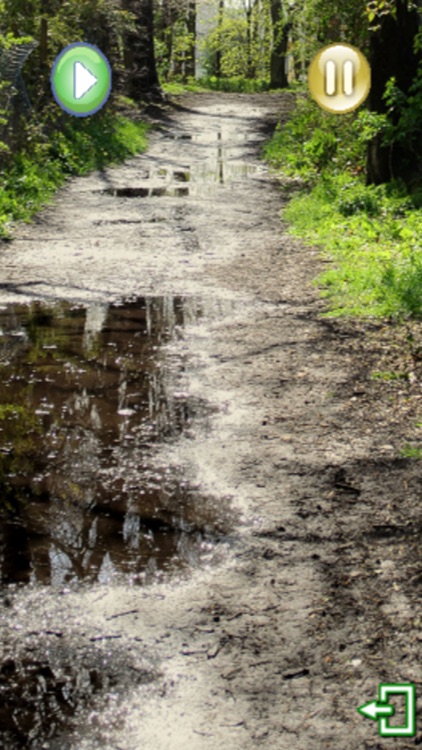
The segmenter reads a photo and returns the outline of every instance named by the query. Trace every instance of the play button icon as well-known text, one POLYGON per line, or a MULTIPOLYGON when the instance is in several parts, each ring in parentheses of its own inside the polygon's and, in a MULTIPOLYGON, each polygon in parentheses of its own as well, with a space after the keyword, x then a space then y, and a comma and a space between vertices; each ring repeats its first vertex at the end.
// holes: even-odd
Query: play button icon
POLYGON ((65 48, 56 59, 52 70, 51 79, 52 92, 56 101, 63 110, 69 114, 80 117, 84 117, 94 114, 102 108, 110 95, 112 78, 111 67, 105 55, 95 46, 85 43, 76 43, 65 48))
POLYGON ((77 101, 80 99, 98 83, 98 79, 80 62, 74 62, 74 97, 77 101))

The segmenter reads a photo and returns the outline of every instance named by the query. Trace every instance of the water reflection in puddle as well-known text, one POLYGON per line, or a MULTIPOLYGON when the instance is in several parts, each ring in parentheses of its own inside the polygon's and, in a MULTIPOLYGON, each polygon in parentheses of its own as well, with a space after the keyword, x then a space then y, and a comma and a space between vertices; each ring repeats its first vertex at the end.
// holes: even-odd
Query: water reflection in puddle
POLYGON ((172 168, 149 168, 139 175, 142 184, 134 186, 122 186, 108 187, 94 191, 104 195, 127 198, 182 197, 193 195, 199 195, 210 188, 210 184, 225 185, 247 179, 262 172, 265 168, 261 165, 239 159, 237 154, 240 142, 244 151, 245 133, 238 134, 234 128, 224 130, 199 132, 194 134, 177 134, 172 137, 182 141, 191 141, 199 146, 203 153, 184 167, 172 168))
POLYGON ((160 345, 181 334, 184 323, 202 316, 201 303, 192 298, 145 298, 123 305, 94 304, 86 309, 65 304, 49 307, 36 302, 29 307, 13 305, 0 313, 0 573, 3 583, 32 582, 59 584, 78 579, 103 582, 122 575, 140 582, 175 565, 185 565, 196 561, 202 542, 223 530, 222 522, 204 499, 165 470, 152 472, 150 454, 157 441, 172 440, 191 424, 193 416, 206 413, 205 405, 178 390, 182 361, 167 365, 159 350, 160 345))
MULTIPOLYGON (((238 142, 244 143, 245 134, 241 133, 239 137, 235 129, 231 127, 224 130, 218 130, 215 134, 213 153, 207 155, 205 151, 205 159, 194 163, 190 169, 191 175, 191 181, 198 185, 210 183, 216 183, 223 185, 246 179, 256 174, 264 168, 252 162, 238 160, 238 142)), ((206 145, 206 142, 201 140, 201 134, 198 132, 195 139, 197 143, 206 145)), ((242 153, 245 148, 242 144, 242 153)))
POLYGON ((116 197, 134 198, 159 197, 166 196, 181 197, 189 194, 189 187, 180 187, 170 186, 166 187, 156 186, 140 186, 138 187, 124 187, 108 188, 96 191, 103 195, 110 195, 116 197))
POLYGON ((171 169, 150 170, 142 185, 134 186, 110 187, 94 191, 103 195, 126 198, 148 198, 168 196, 173 197, 185 197, 191 194, 200 194, 206 185, 208 190, 211 183, 223 185, 250 177, 259 173, 263 169, 256 165, 248 163, 233 161, 229 161, 221 154, 221 158, 213 159, 208 159, 188 166, 184 169, 171 170, 171 169))

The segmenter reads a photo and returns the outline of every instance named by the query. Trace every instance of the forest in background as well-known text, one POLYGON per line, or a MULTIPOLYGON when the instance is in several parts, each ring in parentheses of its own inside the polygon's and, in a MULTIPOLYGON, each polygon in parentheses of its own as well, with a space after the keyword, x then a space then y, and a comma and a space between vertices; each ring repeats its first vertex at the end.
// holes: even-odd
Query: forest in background
POLYGON ((0 1, 0 237, 9 238, 14 220, 28 219, 69 175, 86 173, 145 149, 147 128, 142 119, 142 107, 149 101, 161 101, 164 90, 173 94, 187 90, 261 91, 291 88, 297 101, 289 123, 276 131, 266 150, 267 160, 286 177, 295 193, 286 213, 293 229, 302 237, 320 245, 336 263, 319 281, 337 313, 418 316, 422 313, 422 264, 418 241, 422 227, 421 142, 422 120, 422 41, 420 3, 407 0, 301 0, 66 0, 16 0, 12 3, 0 1), (113 71, 113 93, 104 109, 92 118, 74 118, 62 112, 51 96, 50 73, 55 57, 67 45, 82 40, 98 46, 109 58, 113 71), (367 101, 351 114, 337 115, 322 111, 310 98, 306 87, 307 68, 318 49, 335 41, 355 45, 369 58, 372 74, 372 87, 367 101))

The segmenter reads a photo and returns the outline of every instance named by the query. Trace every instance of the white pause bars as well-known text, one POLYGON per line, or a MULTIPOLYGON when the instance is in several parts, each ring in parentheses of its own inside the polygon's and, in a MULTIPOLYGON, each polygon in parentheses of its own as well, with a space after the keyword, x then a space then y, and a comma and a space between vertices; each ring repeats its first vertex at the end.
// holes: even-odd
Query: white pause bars
MULTIPOLYGON (((330 60, 325 63, 325 91, 328 96, 332 96, 336 94, 337 65, 334 61, 330 60)), ((346 95, 353 95, 353 65, 352 61, 348 60, 343 62, 343 73, 342 77, 343 93, 346 95)))

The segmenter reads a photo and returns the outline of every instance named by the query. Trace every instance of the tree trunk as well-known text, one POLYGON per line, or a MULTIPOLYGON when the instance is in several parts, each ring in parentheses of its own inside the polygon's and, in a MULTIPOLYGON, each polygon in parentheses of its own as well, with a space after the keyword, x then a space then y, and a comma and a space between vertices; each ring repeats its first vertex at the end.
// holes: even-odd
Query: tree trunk
MULTIPOLYGON (((378 113, 385 113, 387 108, 383 97, 388 80, 394 76, 398 86, 406 95, 417 73, 418 59, 414 52, 414 42, 418 27, 418 11, 414 9, 409 10, 407 0, 396 0, 396 17, 389 14, 381 17, 379 30, 370 34, 371 89, 369 96, 369 107, 371 111, 378 113)), ((386 182, 394 177, 403 176, 402 171, 405 165, 406 159, 405 149, 395 149, 393 154, 391 148, 382 145, 380 136, 376 136, 368 145, 367 160, 367 184, 378 184, 386 182)))
POLYGON ((252 9, 251 0, 249 0, 249 5, 246 11, 247 33, 247 64, 246 77, 251 80, 254 76, 252 60, 252 9))
POLYGON ((219 44, 218 48, 216 52, 215 71, 217 78, 221 78, 221 60, 222 56, 221 45, 221 28, 223 20, 224 10, 224 0, 219 0, 218 13, 218 25, 220 38, 219 39, 219 44))
POLYGON ((43 71, 47 64, 48 54, 48 20, 43 16, 40 20, 40 31, 39 54, 40 66, 43 71))
POLYGON ((263 68, 263 56, 261 52, 257 55, 257 50, 260 50, 260 18, 262 14, 261 6, 259 0, 255 0, 253 8, 252 21, 252 48, 254 52, 254 56, 252 68, 253 73, 253 77, 263 78, 266 77, 266 72, 263 68))
POLYGON ((196 57, 196 0, 188 0, 188 9, 186 21, 187 29, 190 38, 190 42, 188 54, 187 54, 185 70, 186 76, 190 76, 195 77, 196 57))
POLYGON ((135 29, 126 36, 124 60, 127 77, 126 87, 128 95, 136 101, 148 96, 158 98, 162 97, 156 68, 154 46, 153 11, 153 0, 123 0, 122 5, 124 9, 131 12, 135 17, 135 29))
POLYGON ((286 56, 290 26, 289 24, 282 24, 283 13, 281 0, 271 0, 271 15, 273 35, 273 43, 271 52, 270 67, 270 88, 288 88, 288 81, 285 68, 286 64, 286 56))
POLYGON ((155 36, 163 44, 161 55, 161 70, 166 79, 169 77, 171 71, 173 47, 173 26, 174 22, 172 10, 171 0, 162 0, 161 11, 155 18, 155 36))

